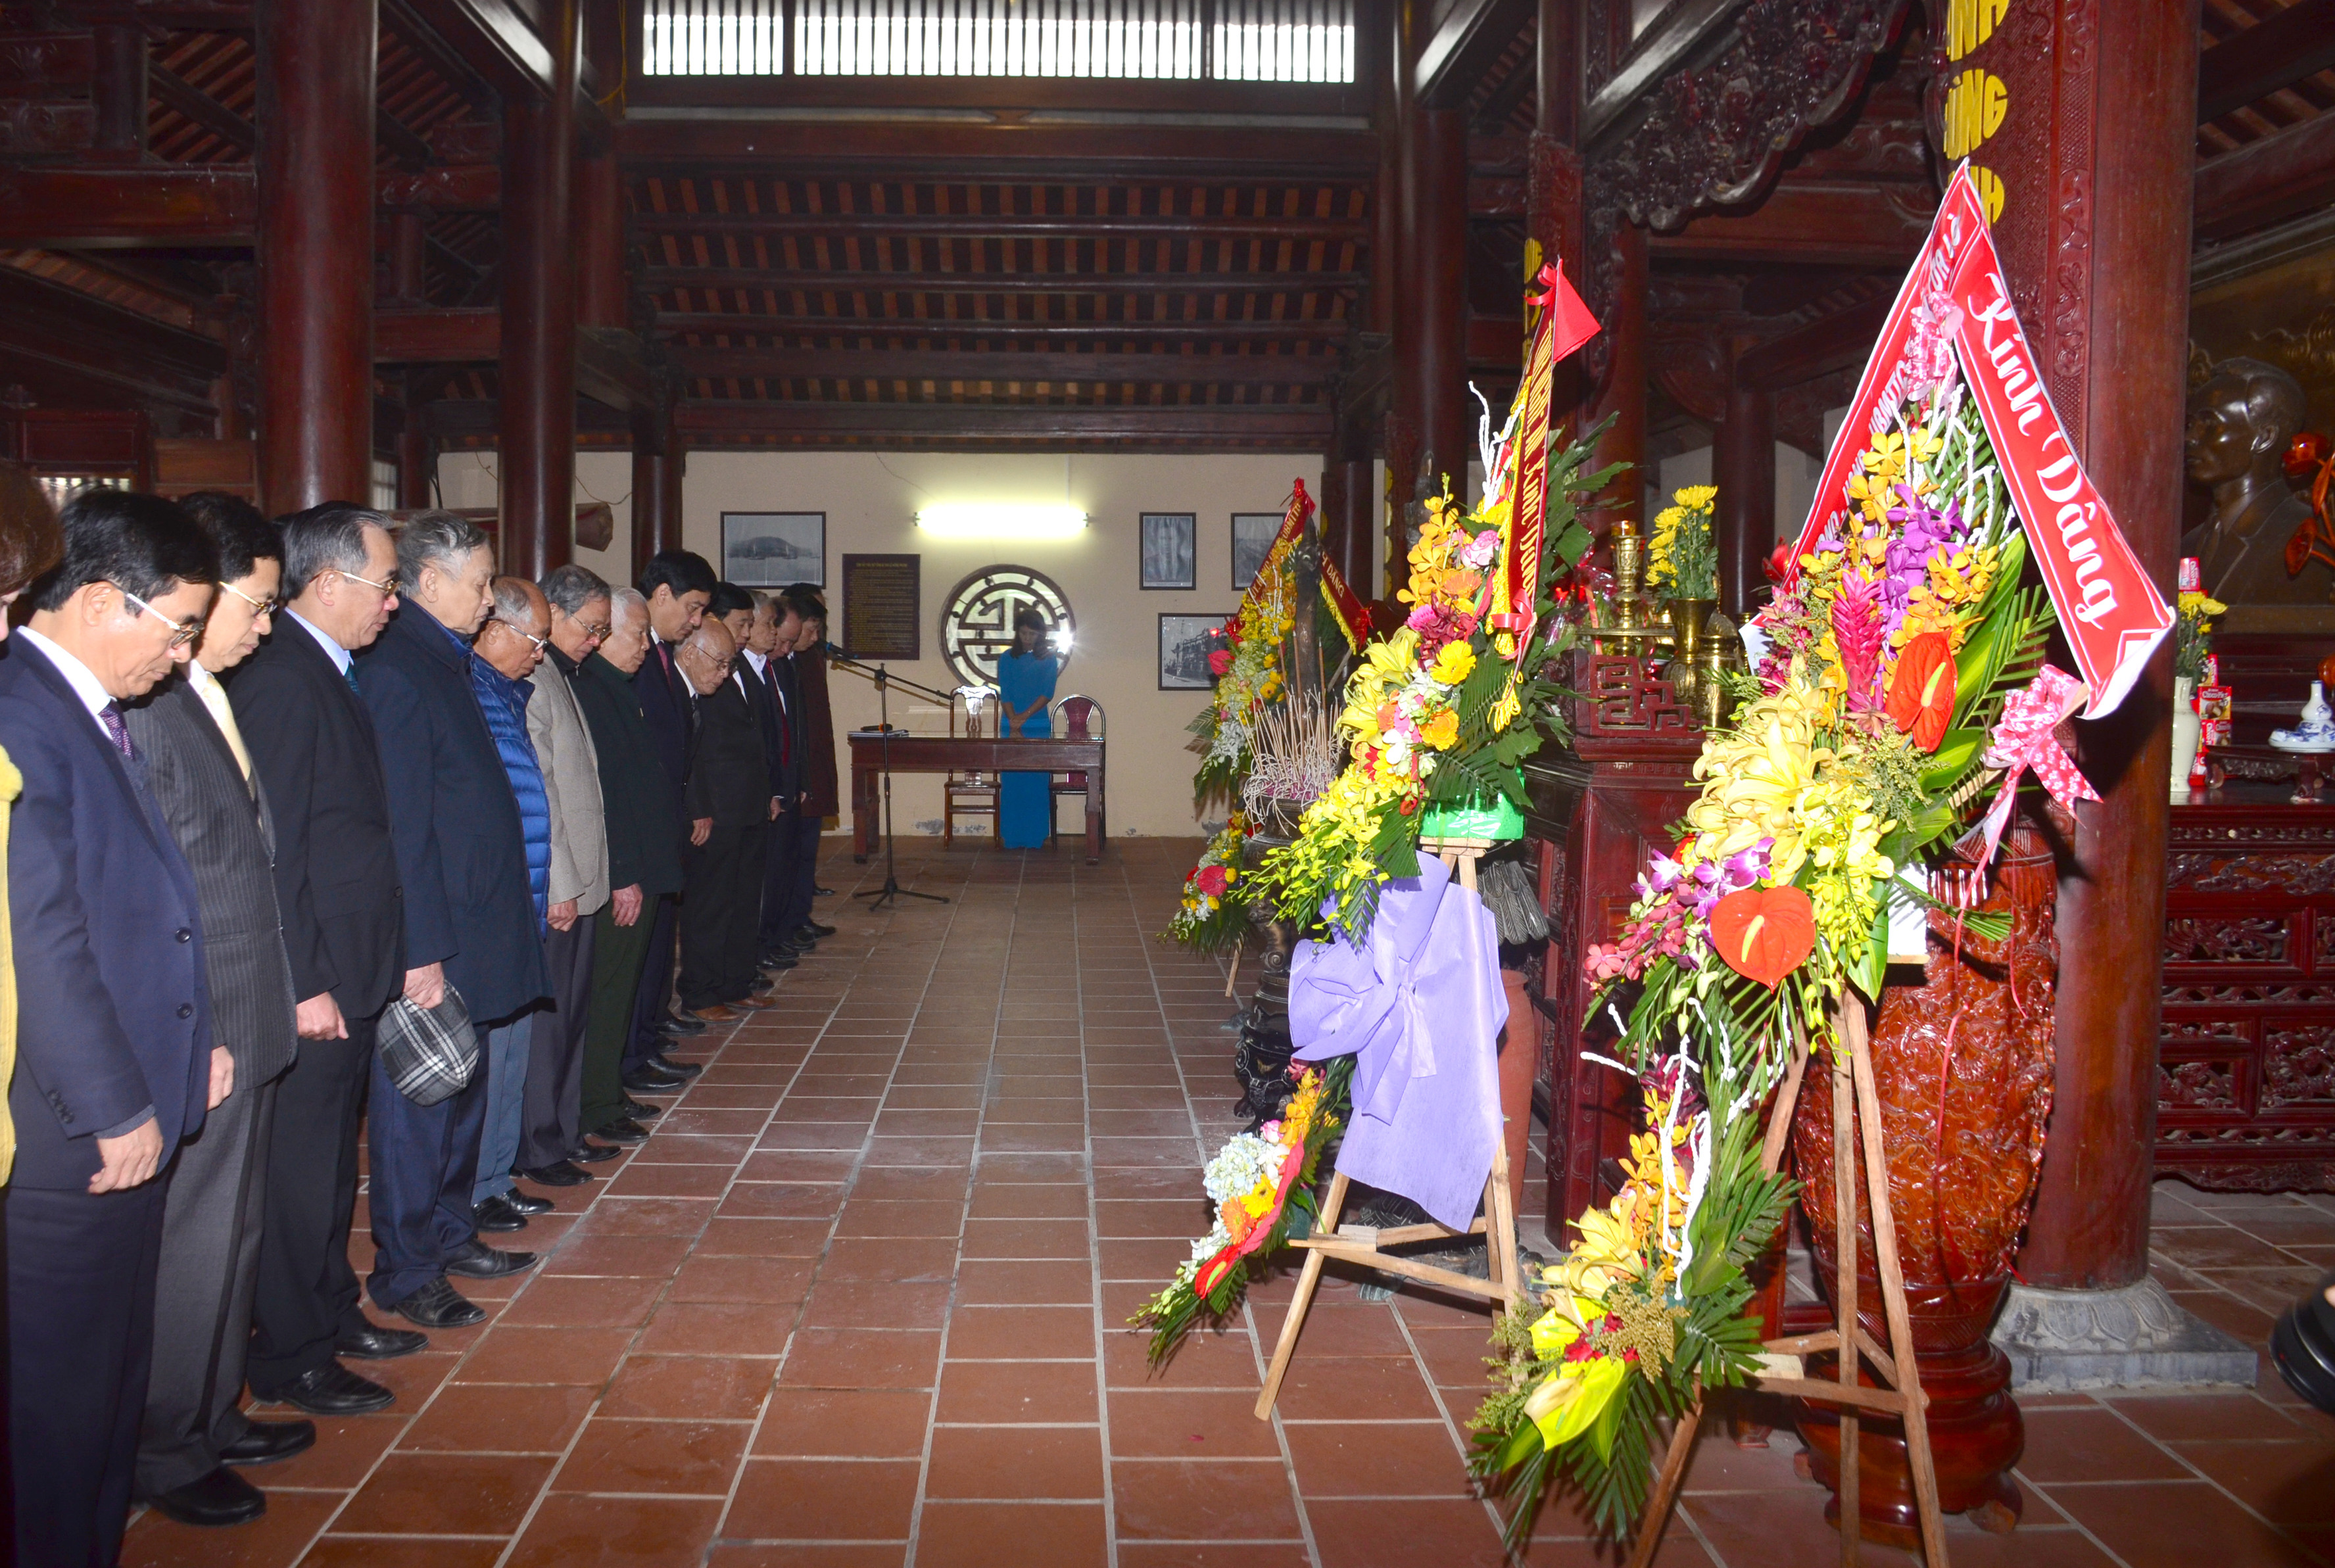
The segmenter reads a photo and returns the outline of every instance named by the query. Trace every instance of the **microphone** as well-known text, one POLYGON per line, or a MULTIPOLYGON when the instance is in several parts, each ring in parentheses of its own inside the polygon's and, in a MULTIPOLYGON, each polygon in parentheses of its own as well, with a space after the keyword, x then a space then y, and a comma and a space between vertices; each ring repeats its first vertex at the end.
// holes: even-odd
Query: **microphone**
POLYGON ((841 646, 831 641, 823 641, 813 645, 817 650, 828 658, 848 658, 848 656, 841 646))

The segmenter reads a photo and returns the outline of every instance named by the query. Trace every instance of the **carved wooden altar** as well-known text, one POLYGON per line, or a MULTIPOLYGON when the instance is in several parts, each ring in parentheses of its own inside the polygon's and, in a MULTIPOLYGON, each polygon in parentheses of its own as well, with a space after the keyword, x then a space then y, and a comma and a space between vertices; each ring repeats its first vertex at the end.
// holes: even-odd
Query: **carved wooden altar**
POLYGON ((2156 1160, 2157 1169, 2209 1188, 2335 1190, 2335 804, 2295 805, 2285 783, 2234 782, 2173 807, 2168 865, 2156 1160))
POLYGON ((1650 850, 1671 843, 1671 830, 1694 798, 1688 776, 1701 746, 1702 731, 1657 673, 1662 661, 1582 650, 1576 653, 1566 682, 1579 694, 1573 702, 1574 745, 1566 751, 1549 750, 1526 767, 1533 807, 1526 821, 1551 932, 1544 960, 1527 973, 1527 988, 1539 1019, 1539 1063, 1548 1125, 1545 1150, 1547 1216, 1552 1228, 1619 1189, 1600 1166, 1626 1151, 1636 1100, 1635 1088, 1621 1073, 1581 1060, 1582 1050, 1603 1050, 1616 1032, 1609 1020, 1581 1027, 1590 994, 1579 970, 1579 955, 1590 943, 1610 940, 1628 913, 1650 850))

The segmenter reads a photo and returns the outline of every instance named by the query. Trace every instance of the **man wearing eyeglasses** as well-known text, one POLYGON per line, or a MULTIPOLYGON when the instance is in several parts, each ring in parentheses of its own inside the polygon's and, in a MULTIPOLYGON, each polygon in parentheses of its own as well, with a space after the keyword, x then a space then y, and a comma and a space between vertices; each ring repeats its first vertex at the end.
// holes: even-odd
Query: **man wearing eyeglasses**
POLYGON ((165 1183, 155 1179, 232 1085, 214 1069, 197 891, 191 872, 156 808, 121 710, 188 658, 218 576, 213 546, 179 508, 152 496, 88 489, 63 508, 63 559, 29 589, 32 615, 0 658, 0 739, 24 781, 11 826, 7 894, 15 941, 18 1059, 8 1097, 18 1144, 5 1197, 9 1416, 15 1510, 14 1561, 25 1563, 112 1563, 122 1542, 150 1365, 157 1258, 164 1216, 165 1183))
POLYGON ((487 1315, 451 1286, 449 1274, 493 1279, 535 1266, 536 1253, 492 1250, 479 1242, 473 1200, 494 1061, 547 992, 538 914, 521 809, 476 693, 471 643, 493 605, 491 544, 477 526, 450 511, 426 511, 407 521, 398 534, 398 574, 404 589, 400 615, 359 665, 360 682, 379 734, 406 920, 404 996, 423 1010, 438 1007, 450 985, 460 994, 483 1048, 480 1067, 453 1097, 426 1108, 407 1098, 377 1063, 370 1099, 368 1205, 378 1254, 366 1285, 374 1302, 428 1330, 468 1326, 487 1315))
POLYGON ((286 1403, 311 1416, 343 1417, 383 1408, 394 1401, 392 1389, 347 1370, 341 1359, 386 1360, 423 1349, 422 1334, 375 1325, 366 1317, 348 1249, 359 1168, 358 1147, 378 1022, 403 978, 402 889, 393 853, 382 760, 370 712, 357 692, 352 653, 379 637, 396 605, 396 556, 385 518, 369 509, 334 501, 282 518, 285 607, 257 650, 227 674, 233 715, 274 814, 276 894, 294 983, 298 1054, 277 1085, 275 1122, 266 1153, 265 1208, 247 1379, 255 1399, 286 1403))

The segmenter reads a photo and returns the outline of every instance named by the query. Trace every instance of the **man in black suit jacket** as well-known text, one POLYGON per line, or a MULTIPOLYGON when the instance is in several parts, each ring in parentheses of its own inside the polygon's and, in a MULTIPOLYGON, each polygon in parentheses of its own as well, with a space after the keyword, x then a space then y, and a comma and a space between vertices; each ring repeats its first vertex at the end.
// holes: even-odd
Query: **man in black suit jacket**
POLYGON ((757 952, 759 965, 767 970, 792 969, 807 947, 786 943, 781 919, 795 868, 795 809, 800 805, 801 750, 795 743, 789 699, 778 683, 783 673, 782 662, 772 653, 799 628, 782 598, 758 595, 741 648, 739 668, 761 720, 766 755, 770 760, 772 790, 780 804, 767 841, 759 905, 757 952))
MULTIPOLYGON (((717 582, 710 564, 692 551, 672 550, 654 556, 643 570, 636 586, 645 601, 652 633, 650 652, 632 678, 642 715, 654 739, 654 750, 678 794, 687 779, 694 698, 677 662, 676 647, 698 629, 717 582)), ((624 1062, 624 1088, 635 1094, 671 1091, 699 1070, 694 1063, 674 1063, 661 1055, 669 1036, 701 1033, 706 1026, 698 1020, 674 1017, 669 1011, 677 920, 676 900, 667 897, 657 904, 635 1002, 632 1036, 624 1062)))
POLYGON ((136 1494, 181 1523, 228 1525, 261 1516, 266 1497, 228 1466, 282 1459, 314 1444, 316 1428, 307 1420, 253 1424, 240 1410, 266 1194, 265 1164, 279 1079, 296 1056, 294 984, 283 942, 273 874, 274 838, 267 804, 218 675, 247 657, 267 629, 281 579, 281 535, 247 503, 223 495, 194 495, 180 503, 218 547, 222 581, 184 678, 170 678, 125 715, 131 740, 147 760, 150 790, 195 877, 216 1051, 228 1055, 234 1088, 170 1165, 159 1268, 153 1363, 138 1457, 136 1494))
POLYGON ((256 1399, 287 1402, 312 1415, 348 1415, 389 1406, 392 1391, 347 1370, 335 1358, 381 1359, 412 1352, 427 1343, 420 1333, 378 1328, 366 1319, 347 1249, 358 1176, 358 1146, 377 1024, 403 976, 402 893, 391 841, 387 799, 373 721, 353 685, 351 653, 378 637, 395 605, 396 553, 384 518, 348 503, 330 503, 283 518, 286 606, 262 646, 232 672, 229 692, 234 716, 274 815, 276 892, 296 1003, 297 1056, 280 1081, 266 1166, 266 1192, 247 1379, 256 1399))
POLYGON ((404 1096, 376 1061, 369 1120, 369 1209, 378 1253, 366 1287, 374 1302, 429 1329, 468 1326, 487 1315, 451 1286, 448 1274, 495 1278, 535 1266, 536 1253, 493 1250, 479 1242, 473 1200, 489 1085, 489 1035, 531 1011, 548 991, 518 801, 473 689, 471 641, 492 607, 493 549, 482 530, 453 512, 428 511, 407 521, 398 535, 398 575, 405 589, 399 615, 358 664, 359 682, 379 733, 406 924, 404 995, 423 1009, 437 1006, 450 985, 461 995, 482 1048, 479 1069, 454 1096, 425 1108, 404 1096))
POLYGON ((698 695, 697 726, 684 807, 692 823, 682 915, 680 1000, 684 1010, 708 1023, 727 1021, 766 1004, 755 963, 759 901, 769 826, 776 808, 760 730, 744 687, 732 670, 737 647, 725 626, 709 620, 683 645, 679 665, 698 695))
POLYGON ((216 552, 189 518, 160 498, 92 489, 63 508, 64 558, 28 591, 34 610, 0 660, 0 740, 24 779, 11 825, 7 892, 15 951, 18 1058, 8 1101, 19 1144, 5 1204, 9 1412, 16 1562, 29 1565, 114 1563, 126 1521, 152 1347, 156 1259, 165 1211, 161 1169, 232 1085, 227 1060, 214 1062, 195 880, 156 809, 120 710, 186 659, 214 592, 216 552))

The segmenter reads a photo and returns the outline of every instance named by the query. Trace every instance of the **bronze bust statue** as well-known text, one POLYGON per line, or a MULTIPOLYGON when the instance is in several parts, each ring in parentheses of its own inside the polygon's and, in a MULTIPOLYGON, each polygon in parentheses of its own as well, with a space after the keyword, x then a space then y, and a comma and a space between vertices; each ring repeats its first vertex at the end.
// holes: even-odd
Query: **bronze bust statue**
POLYGON ((2250 358, 2231 358, 2215 364, 2207 382, 2191 395, 2185 448, 2188 478, 2211 489, 2213 507, 2207 520, 2184 536, 2181 554, 2199 558, 2205 592, 2230 605, 2329 605, 2335 594, 2335 572, 2321 561, 2307 562, 2299 575, 2289 576, 2284 557, 2290 538, 2311 514, 2308 500, 2292 488, 2282 471, 2283 455, 2305 417, 2304 392, 2292 375, 2279 367, 2250 358))

